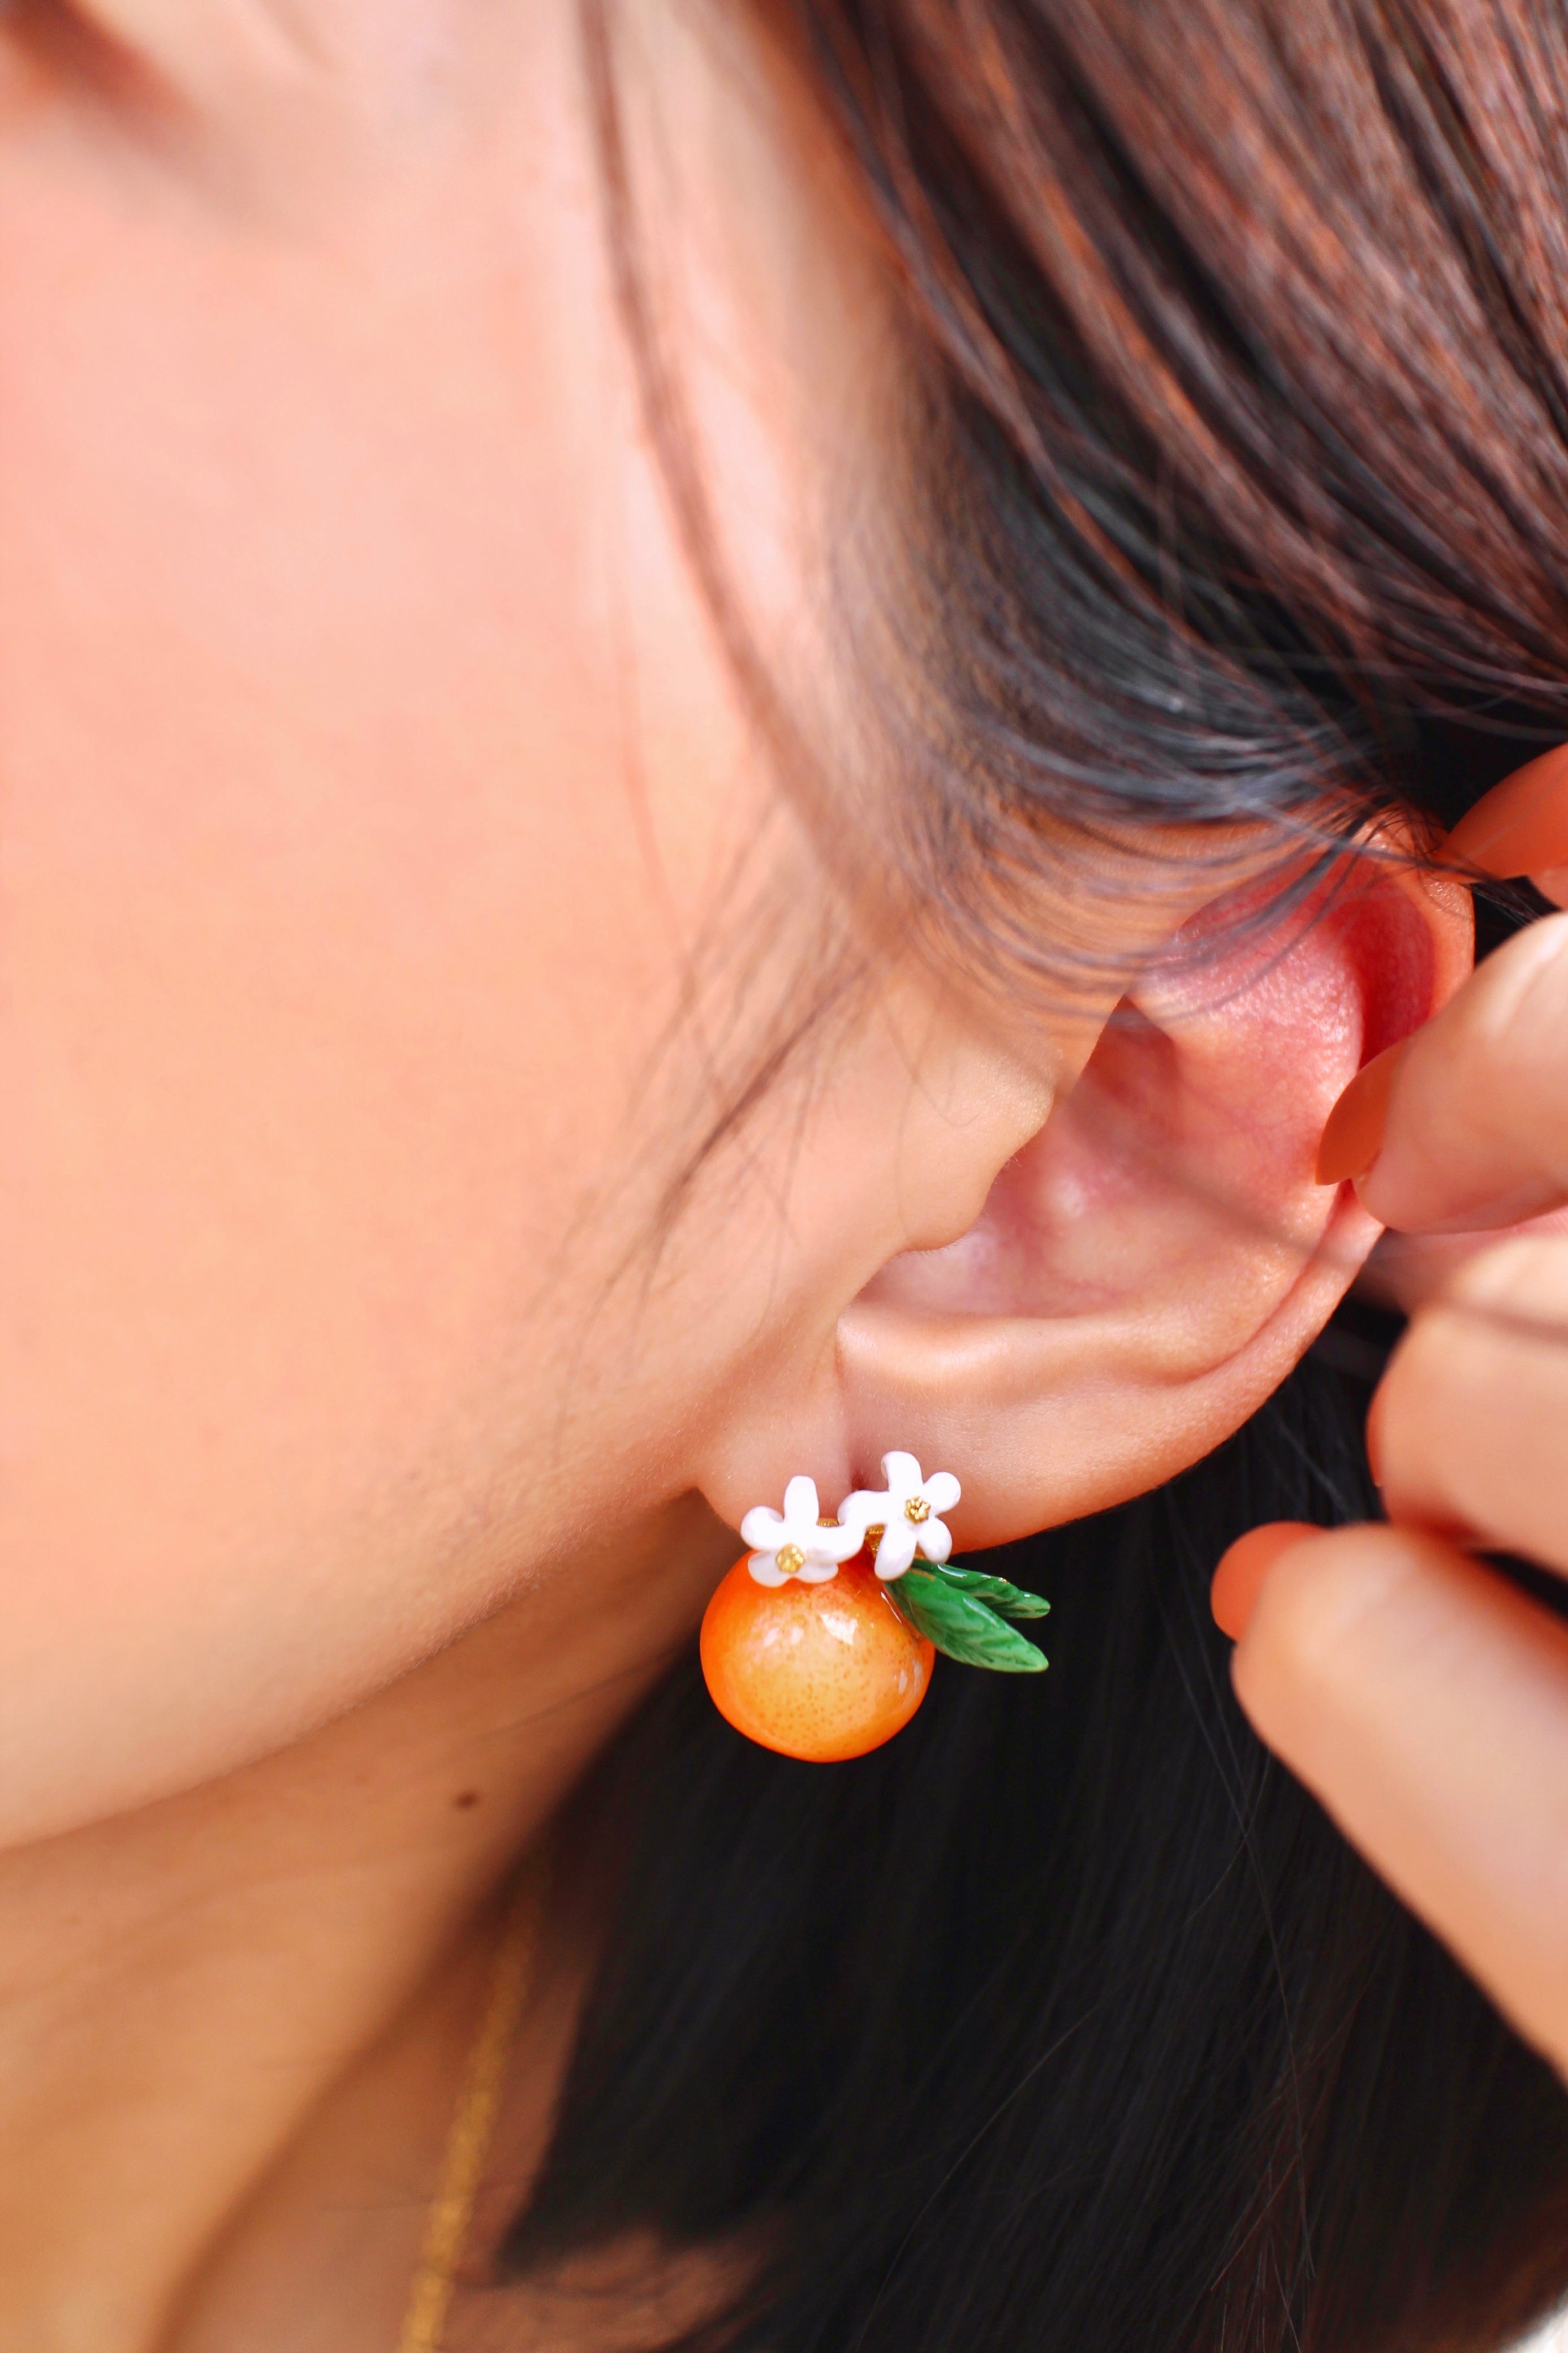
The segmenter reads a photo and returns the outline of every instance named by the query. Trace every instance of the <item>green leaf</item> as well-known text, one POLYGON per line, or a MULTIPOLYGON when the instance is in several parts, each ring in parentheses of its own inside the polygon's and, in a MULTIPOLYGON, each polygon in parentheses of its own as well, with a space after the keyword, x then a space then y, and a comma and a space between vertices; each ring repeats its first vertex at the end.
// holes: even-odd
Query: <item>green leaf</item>
POLYGON ((966 1597, 984 1603, 1006 1618, 1027 1619, 1042 1617, 1049 1613, 1050 1604, 1043 1596, 1016 1587, 1004 1578, 953 1564, 931 1566, 931 1573, 966 1597))
POLYGON ((905 1619, 940 1651, 962 1663, 1004 1672, 1043 1672, 1047 1662, 1043 1653, 983 1601, 957 1588, 948 1578, 923 1567, 911 1568, 887 1587, 889 1593, 905 1619))

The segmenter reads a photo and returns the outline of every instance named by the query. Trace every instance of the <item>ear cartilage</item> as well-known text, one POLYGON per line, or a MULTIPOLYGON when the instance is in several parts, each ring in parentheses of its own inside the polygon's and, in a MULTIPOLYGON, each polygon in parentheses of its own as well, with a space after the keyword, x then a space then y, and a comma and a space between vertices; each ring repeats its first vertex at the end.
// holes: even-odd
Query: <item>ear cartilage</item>
POLYGON ((710 1695, 728 1722, 761 1746, 806 1761, 838 1761, 870 1752, 904 1727, 925 1698, 936 1650, 962 1662, 1015 1673, 1043 1671, 1045 1655, 1008 1621, 1046 1615, 1047 1602, 1006 1580, 951 1563, 952 1538, 944 1517, 961 1499, 960 1481, 945 1470, 926 1477, 914 1455, 894 1451, 881 1458, 882 1488, 849 1494, 834 1518, 821 1514, 815 1481, 796 1475, 785 1488, 783 1513, 763 1504, 747 1511, 740 1530, 751 1551, 735 1563, 710 1601, 701 1628, 700 1658, 710 1695))

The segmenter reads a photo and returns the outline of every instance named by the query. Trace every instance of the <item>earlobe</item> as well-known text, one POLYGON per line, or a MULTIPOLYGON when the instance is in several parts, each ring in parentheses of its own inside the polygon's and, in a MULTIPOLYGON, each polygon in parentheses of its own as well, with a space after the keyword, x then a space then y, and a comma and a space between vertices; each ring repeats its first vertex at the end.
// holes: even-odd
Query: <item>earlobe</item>
POLYGON ((954 1462, 966 1490, 956 1536, 965 1548, 992 1544, 1098 1509, 1159 1482, 1213 1448, 1264 1400, 1321 1329, 1379 1230, 1347 1188, 1327 1192, 1316 1183, 1316 1152, 1327 1113, 1357 1066, 1423 1021, 1461 980, 1472 956, 1468 893, 1403 866, 1345 863, 1310 899, 1270 923, 1238 901, 1219 903, 1187 926, 1110 1018, 1078 1085, 995 1178, 979 1220, 955 1243, 894 1258, 841 1318, 837 1346, 849 1459, 860 1463, 898 1444, 954 1462))

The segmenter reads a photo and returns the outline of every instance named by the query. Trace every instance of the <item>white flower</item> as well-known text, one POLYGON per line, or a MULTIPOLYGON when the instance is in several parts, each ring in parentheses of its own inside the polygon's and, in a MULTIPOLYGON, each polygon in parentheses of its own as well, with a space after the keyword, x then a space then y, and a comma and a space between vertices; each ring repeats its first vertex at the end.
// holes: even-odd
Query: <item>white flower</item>
POLYGON ((742 1539, 753 1548, 748 1564, 753 1579, 765 1586, 779 1587, 795 1578, 806 1583, 822 1583, 836 1577, 838 1566, 862 1548, 863 1526, 821 1525, 816 1485, 809 1477, 796 1476, 787 1483, 783 1516, 765 1504, 749 1509, 741 1524, 742 1539))
POLYGON ((876 1555, 876 1574, 886 1581, 903 1576, 919 1554, 936 1564, 947 1561, 952 1550, 952 1535, 940 1514, 951 1510, 961 1496, 960 1482, 952 1472, 939 1472, 924 1479, 919 1461, 908 1452, 893 1451, 882 1457, 883 1492, 857 1491, 840 1506, 840 1522, 863 1533, 877 1526, 882 1530, 876 1555))

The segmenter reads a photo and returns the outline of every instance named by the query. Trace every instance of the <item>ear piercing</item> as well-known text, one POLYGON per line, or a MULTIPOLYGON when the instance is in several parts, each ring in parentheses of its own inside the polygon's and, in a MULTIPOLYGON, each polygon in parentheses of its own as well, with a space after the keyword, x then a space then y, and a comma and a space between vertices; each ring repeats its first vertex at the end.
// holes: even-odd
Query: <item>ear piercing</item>
POLYGON ((714 1594, 703 1619, 700 1653, 709 1690, 722 1715, 745 1736, 767 1748, 809 1761, 837 1761, 869 1752, 900 1730, 925 1700, 936 1649, 964 1663, 1013 1672, 1042 1671, 1046 1657, 1008 1621, 1046 1615, 1047 1602, 1002 1578, 951 1564, 952 1537, 943 1516, 960 1501, 960 1482, 948 1471, 925 1476, 913 1455, 895 1451, 881 1459, 882 1489, 855 1491, 834 1517, 821 1514, 815 1482, 798 1475, 785 1488, 783 1514, 763 1504, 745 1513, 740 1532, 752 1551, 735 1563, 714 1594))

